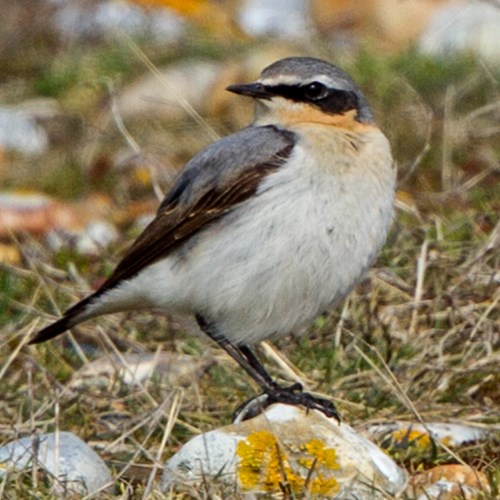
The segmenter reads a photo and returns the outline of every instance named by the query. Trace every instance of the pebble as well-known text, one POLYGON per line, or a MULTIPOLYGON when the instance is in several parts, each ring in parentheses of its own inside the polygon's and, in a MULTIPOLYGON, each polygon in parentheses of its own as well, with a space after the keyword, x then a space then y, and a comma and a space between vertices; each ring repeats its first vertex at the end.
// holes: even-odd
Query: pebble
POLYGON ((84 495, 106 490, 112 485, 113 481, 110 471, 104 461, 99 457, 95 451, 75 435, 69 432, 60 432, 31 436, 19 439, 0 447, 0 478, 6 470, 21 470, 33 466, 35 456, 39 468, 44 469, 48 472, 48 478, 58 478, 53 482, 54 491, 59 495, 65 496, 69 493, 84 495), (37 450, 36 455, 33 450, 37 450))

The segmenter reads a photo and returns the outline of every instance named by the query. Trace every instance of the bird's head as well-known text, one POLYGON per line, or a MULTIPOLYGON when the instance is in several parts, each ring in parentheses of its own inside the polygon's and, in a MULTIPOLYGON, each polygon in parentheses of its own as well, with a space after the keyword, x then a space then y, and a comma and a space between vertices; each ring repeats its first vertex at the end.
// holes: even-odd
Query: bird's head
POLYGON ((227 90, 242 95, 252 97, 256 102, 255 125, 287 125, 295 123, 315 123, 342 126, 361 124, 373 124, 374 120, 372 112, 360 89, 348 74, 339 68, 319 59, 304 57, 290 57, 277 61, 264 69, 258 79, 251 83, 230 85, 227 90))

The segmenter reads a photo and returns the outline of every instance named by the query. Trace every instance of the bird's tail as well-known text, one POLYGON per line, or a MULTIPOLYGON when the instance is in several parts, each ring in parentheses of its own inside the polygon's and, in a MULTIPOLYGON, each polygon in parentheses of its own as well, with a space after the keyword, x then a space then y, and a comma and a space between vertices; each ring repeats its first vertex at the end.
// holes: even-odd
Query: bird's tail
POLYGON ((74 326, 87 319, 95 315, 88 313, 88 306, 95 297, 95 293, 79 302, 64 313, 63 317, 39 331, 35 335, 28 343, 33 344, 41 343, 51 339, 63 333, 74 326))

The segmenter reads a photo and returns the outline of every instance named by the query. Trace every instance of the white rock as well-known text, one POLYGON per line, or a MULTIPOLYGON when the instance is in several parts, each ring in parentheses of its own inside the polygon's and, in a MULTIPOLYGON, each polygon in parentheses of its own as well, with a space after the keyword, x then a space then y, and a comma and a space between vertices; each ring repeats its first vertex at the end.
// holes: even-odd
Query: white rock
POLYGON ((411 445, 411 442, 419 436, 424 436, 429 435, 437 441, 443 442, 448 446, 456 446, 470 442, 486 440, 491 432, 483 427, 479 428, 470 425, 447 423, 432 422, 428 423, 424 426, 418 423, 400 422, 391 423, 371 425, 367 430, 368 435, 379 439, 388 438, 394 440, 396 444, 407 445, 411 445))
POLYGON ((76 238, 75 246, 78 252, 84 255, 94 255, 99 254, 102 249, 119 239, 119 233, 113 224, 107 221, 99 220, 90 222, 86 227, 84 231, 76 238))
POLYGON ((65 247, 70 247, 76 250, 79 254, 90 256, 97 255, 106 247, 119 239, 119 233, 113 224, 104 220, 96 220, 90 222, 84 227, 80 229, 58 228, 49 231, 46 237, 47 246, 56 252, 65 247))
POLYGON ((208 356, 195 356, 179 354, 174 352, 158 352, 153 354, 149 353, 142 354, 126 353, 119 356, 115 355, 106 355, 86 364, 73 375, 70 385, 72 388, 92 385, 99 386, 104 386, 113 381, 114 377, 118 377, 124 383, 132 386, 144 383, 153 376, 160 378, 165 384, 176 387, 192 385, 209 367, 215 363, 214 359, 208 356))
POLYGON ((187 111, 182 106, 180 98, 200 112, 210 99, 210 92, 219 75, 221 68, 220 63, 198 60, 189 60, 173 64, 161 70, 161 77, 151 74, 147 74, 124 89, 117 98, 117 106, 119 113, 125 118, 136 115, 152 116, 171 119, 177 119, 187 115, 187 111))
POLYGON ((308 19, 308 3, 304 0, 276 0, 272 1, 266 0, 244 0, 240 8, 238 15, 238 21, 242 29, 250 36, 269 36, 295 39, 308 36, 308 32, 312 29, 311 24, 308 19))
POLYGON ((467 485, 461 485, 457 489, 457 484, 446 480, 442 480, 422 489, 425 491, 417 497, 416 500, 446 500, 454 498, 459 498, 463 500, 471 500, 481 498, 481 492, 467 485))
POLYGON ((32 112, 21 107, 0 107, 0 148, 4 149, 32 155, 37 155, 45 152, 49 145, 49 140, 46 131, 37 122, 37 118, 32 112))
POLYGON ((234 483, 237 463, 237 457, 236 453, 237 445, 241 438, 231 434, 224 430, 214 430, 195 437, 185 444, 180 451, 170 458, 166 464, 162 478, 161 489, 165 491, 178 481, 196 481, 201 479, 203 474, 214 477, 226 478, 229 483, 234 483))
POLYGON ((49 197, 43 194, 37 193, 0 192, 0 209, 31 211, 31 210, 44 209, 50 205, 53 200, 49 197))
POLYGON ((214 476, 230 484, 237 484, 242 492, 280 493, 279 482, 287 482, 298 497, 309 494, 335 498, 386 498, 385 493, 392 495, 402 491, 406 480, 405 473, 382 451, 347 425, 338 423, 319 412, 278 404, 270 407, 261 415, 253 419, 228 426, 197 436, 183 446, 166 464, 160 488, 166 491, 178 482, 200 481, 203 477, 214 476))
POLYGON ((109 470, 104 461, 85 443, 75 435, 69 432, 59 432, 27 437, 8 443, 0 448, 0 477, 4 469, 21 470, 32 466, 35 448, 37 450, 36 459, 39 467, 44 469, 49 473, 49 477, 54 477, 58 479, 54 484, 55 491, 59 493, 71 492, 83 495, 106 489, 112 485, 113 480, 109 470))
POLYGON ((90 36, 109 36, 121 30, 130 35, 135 36, 139 35, 143 36, 147 35, 162 42, 172 42, 178 40, 184 32, 185 23, 182 18, 169 9, 159 7, 155 8, 145 9, 131 3, 116 0, 100 1, 85 4, 84 2, 69 2, 65 0, 50 0, 58 6, 55 17, 56 28, 68 38, 84 38, 90 36))
POLYGON ((489 2, 470 0, 450 2, 438 11, 431 19, 427 27, 421 35, 418 45, 420 51, 426 54, 442 57, 448 57, 461 52, 474 52, 479 56, 493 63, 500 64, 500 38, 499 34, 500 20, 500 9, 489 2))

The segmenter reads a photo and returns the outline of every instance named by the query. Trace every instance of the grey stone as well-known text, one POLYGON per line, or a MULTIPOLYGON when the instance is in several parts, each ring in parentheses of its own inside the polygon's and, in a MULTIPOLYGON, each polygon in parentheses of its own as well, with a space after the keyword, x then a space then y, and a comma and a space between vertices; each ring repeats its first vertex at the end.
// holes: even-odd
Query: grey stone
POLYGON ((0 477, 3 469, 20 470, 33 466, 36 458, 36 462, 40 468, 44 469, 53 477, 57 479, 54 483, 54 491, 59 494, 70 492, 80 494, 89 494, 108 488, 112 485, 113 480, 109 470, 104 461, 88 445, 75 435, 69 432, 59 432, 25 437, 0 447, 0 477))

